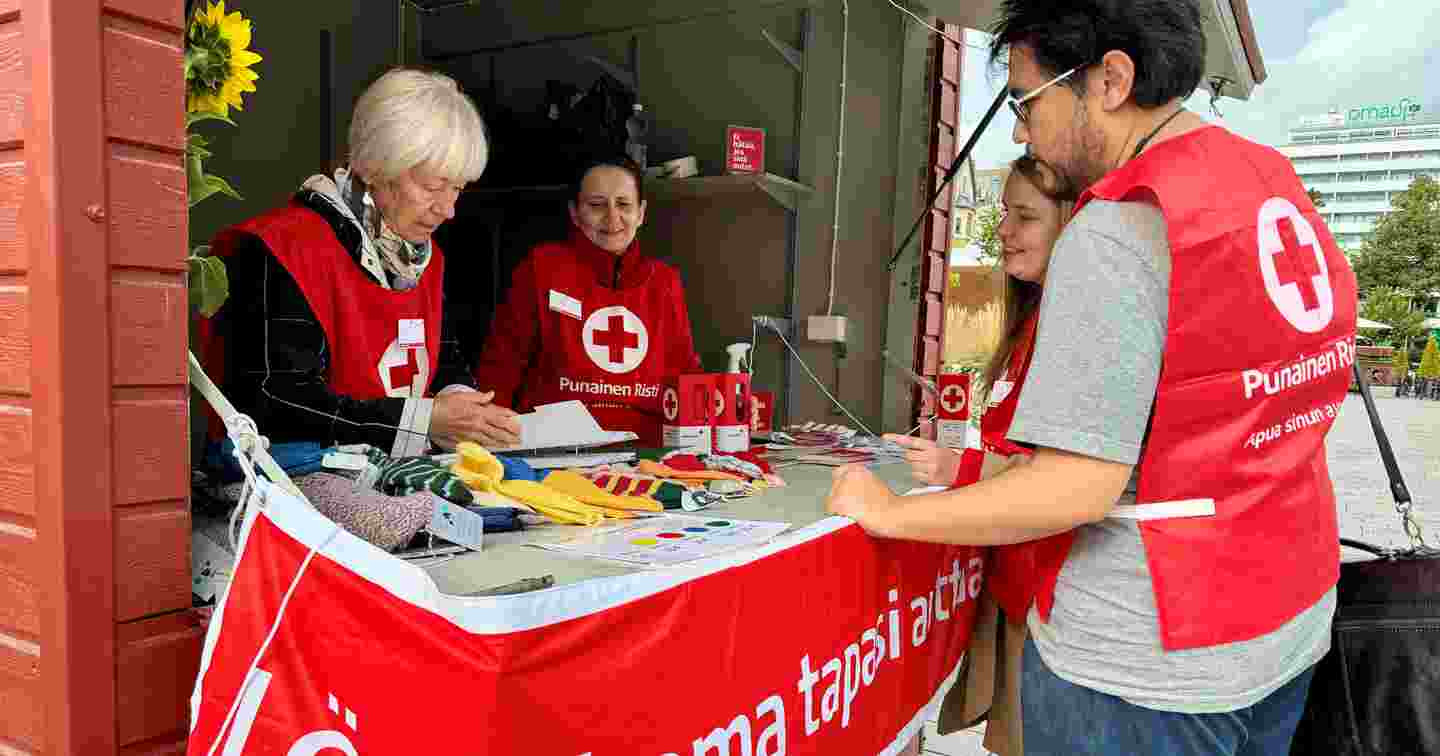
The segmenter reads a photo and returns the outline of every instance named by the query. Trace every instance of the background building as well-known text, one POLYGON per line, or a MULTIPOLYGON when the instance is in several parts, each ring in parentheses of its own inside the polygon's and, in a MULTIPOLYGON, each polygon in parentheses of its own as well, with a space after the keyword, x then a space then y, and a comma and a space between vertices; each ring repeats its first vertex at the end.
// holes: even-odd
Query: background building
POLYGON ((1278 149, 1290 159, 1306 187, 1320 191, 1323 215, 1339 246, 1353 252, 1368 238, 1378 220, 1391 211, 1391 198, 1408 188, 1413 179, 1423 174, 1440 180, 1440 107, 1422 104, 1409 97, 1393 102, 1332 109, 1324 115, 1303 118, 1290 130, 1289 143, 1278 149))

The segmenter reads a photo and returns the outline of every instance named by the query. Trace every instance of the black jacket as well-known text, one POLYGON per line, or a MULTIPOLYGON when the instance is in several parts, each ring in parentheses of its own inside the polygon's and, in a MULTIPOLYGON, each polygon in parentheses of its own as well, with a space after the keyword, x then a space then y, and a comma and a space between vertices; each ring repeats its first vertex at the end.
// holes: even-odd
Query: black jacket
MULTIPOLYGON (((216 333, 223 339, 225 354, 224 392, 238 410, 253 417, 262 433, 274 441, 317 441, 324 445, 368 443, 388 452, 395 439, 406 399, 398 398, 359 400, 330 391, 328 379, 331 344, 298 285, 259 237, 246 235, 236 242, 226 261, 231 296, 215 317, 216 333)), ((458 346, 450 307, 443 304, 440 349, 431 394, 453 383, 474 387, 472 361, 458 346)), ((326 219, 356 266, 360 267, 361 230, 322 197, 308 190, 298 193, 297 201, 326 219)))

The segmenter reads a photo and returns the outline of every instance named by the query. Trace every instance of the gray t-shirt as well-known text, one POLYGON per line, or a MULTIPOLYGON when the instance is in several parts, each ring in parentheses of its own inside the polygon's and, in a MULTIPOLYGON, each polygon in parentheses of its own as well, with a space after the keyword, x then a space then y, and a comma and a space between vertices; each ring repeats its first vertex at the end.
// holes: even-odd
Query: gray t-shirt
MULTIPOLYGON (((1009 435, 1011 439, 1131 465, 1138 463, 1158 382, 1167 324, 1170 260, 1165 219, 1156 207, 1147 204, 1093 201, 1069 223, 1056 244, 1045 286, 1035 353, 1009 435)), ((1166 653, 1160 643, 1158 616, 1142 539, 1135 521, 1109 519, 1081 528, 1058 580, 1054 605, 1048 624, 1032 608, 1027 623, 1045 664, 1063 679, 1149 708, 1186 713, 1226 712, 1253 705, 1318 661, 1329 649, 1335 590, 1276 631, 1248 641, 1166 653)), ((1137 468, 1118 503, 1134 505, 1137 468)))

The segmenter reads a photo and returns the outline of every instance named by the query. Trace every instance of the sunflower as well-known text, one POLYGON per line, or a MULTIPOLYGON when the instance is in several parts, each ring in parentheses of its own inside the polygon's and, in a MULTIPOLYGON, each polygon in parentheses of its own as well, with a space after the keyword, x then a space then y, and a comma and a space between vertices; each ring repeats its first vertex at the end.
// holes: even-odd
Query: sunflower
POLYGON ((185 61, 188 100, 187 111, 193 113, 212 113, 227 118, 230 106, 243 111, 242 92, 256 92, 254 84, 259 76, 249 67, 262 60, 261 56, 247 49, 251 41, 251 22, 238 12, 226 14, 224 0, 219 0, 197 9, 187 31, 185 61))

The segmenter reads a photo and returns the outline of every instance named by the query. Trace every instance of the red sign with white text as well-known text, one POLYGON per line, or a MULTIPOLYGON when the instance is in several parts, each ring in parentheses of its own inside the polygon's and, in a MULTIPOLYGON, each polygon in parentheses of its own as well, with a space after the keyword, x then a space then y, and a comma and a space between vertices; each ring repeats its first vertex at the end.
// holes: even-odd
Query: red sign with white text
POLYGON ((978 549, 872 538, 843 518, 830 518, 764 546, 691 565, 579 583, 516 596, 469 600, 441 595, 421 570, 369 547, 269 486, 265 508, 251 516, 233 582, 210 627, 193 705, 189 753, 319 754, 329 749, 354 755, 403 753, 548 754, 559 756, 877 753, 909 740, 923 723, 924 710, 969 643, 984 568, 978 549))
POLYGON ((727 147, 726 173, 757 174, 765 173, 765 133, 764 129, 736 126, 727 127, 726 143, 727 147))

